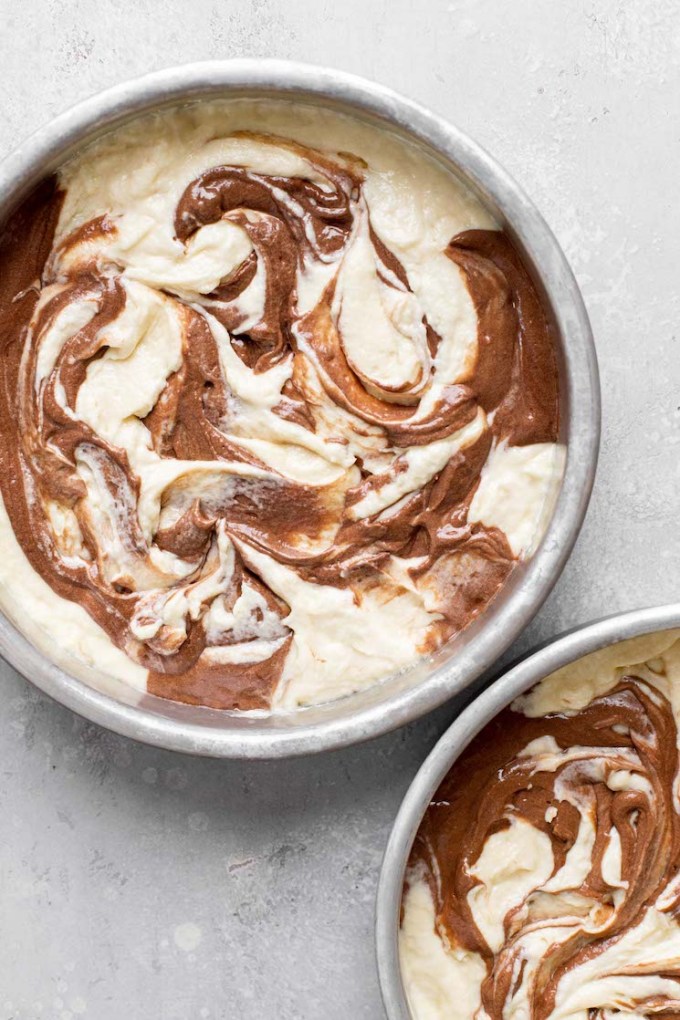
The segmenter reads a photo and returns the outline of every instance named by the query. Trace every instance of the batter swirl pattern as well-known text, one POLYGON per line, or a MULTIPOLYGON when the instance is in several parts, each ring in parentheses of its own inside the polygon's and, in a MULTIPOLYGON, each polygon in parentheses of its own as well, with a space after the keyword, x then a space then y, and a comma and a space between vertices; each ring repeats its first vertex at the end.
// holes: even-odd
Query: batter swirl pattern
POLYGON ((468 301, 476 327, 471 344, 428 316, 428 287, 378 235, 366 194, 367 165, 359 156, 326 152, 274 135, 235 131, 218 140, 204 136, 198 156, 187 143, 178 158, 182 171, 143 182, 142 162, 110 185, 107 201, 78 196, 96 176, 87 157, 40 188, 5 227, 0 254, 0 341, 2 345, 2 495, 14 532, 33 567, 59 597, 79 603, 118 647, 148 672, 148 690, 165 697, 228 709, 251 709, 321 700, 399 669, 464 627, 496 594, 524 549, 472 508, 484 472, 495 458, 518 458, 519 473, 551 463, 559 424, 553 338, 537 292, 505 234, 476 228, 454 235, 438 254, 458 281, 450 303, 468 301), (301 675, 310 678, 304 693, 295 684, 301 675))
POLYGON ((485 728, 455 764, 430 805, 413 850, 402 950, 406 975, 410 975, 415 1016, 471 1016, 493 1018, 610 1018, 614 1015, 674 1016, 680 1007, 680 803, 678 797, 678 734, 676 712, 680 648, 676 634, 651 638, 663 651, 639 666, 600 670, 579 666, 586 683, 571 686, 566 670, 500 714, 485 728), (414 909, 423 909, 431 896, 431 938, 440 938, 439 970, 435 951, 418 971, 418 955, 414 909), (460 1009, 444 999, 458 985, 468 1000, 460 1009), (422 977, 432 967, 430 989, 422 977))

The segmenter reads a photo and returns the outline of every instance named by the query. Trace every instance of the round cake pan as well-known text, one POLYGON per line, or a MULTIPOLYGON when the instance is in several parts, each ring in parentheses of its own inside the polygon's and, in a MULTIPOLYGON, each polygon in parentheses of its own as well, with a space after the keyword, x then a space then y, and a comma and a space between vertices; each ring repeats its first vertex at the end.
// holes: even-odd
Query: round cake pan
POLYGON ((381 991, 389 1020, 413 1020, 403 986, 399 961, 398 938, 405 872, 412 845, 427 807, 439 786, 457 759, 483 727, 519 696, 548 675, 586 655, 624 640, 680 627, 680 603, 615 615, 577 629, 553 641, 527 657, 497 680, 467 707, 440 739, 419 770, 403 801, 392 830, 383 859, 376 904, 376 949, 381 991))
POLYGON ((567 448, 566 468, 548 527, 530 561, 515 570, 503 590, 478 620, 431 659, 362 693, 292 714, 254 718, 174 703, 139 693, 121 683, 108 682, 106 692, 94 689, 57 667, 31 645, 5 617, 0 616, 0 653, 20 672, 52 697, 85 717, 127 736, 171 749, 212 756, 266 758, 305 754, 358 742, 401 725, 429 711, 470 684, 498 659, 533 616, 556 580, 572 548, 586 510, 597 459, 600 413, 597 365, 588 318, 573 274, 550 229, 526 195, 489 155, 455 127, 416 104, 383 87, 337 71, 276 61, 239 60, 194 64, 155 73, 111 89, 72 108, 36 132, 0 165, 0 223, 39 180, 56 169, 82 146, 140 114, 191 101, 221 97, 287 98, 350 114, 406 137, 450 169, 477 193, 513 239, 541 291, 556 328, 561 408, 561 441, 567 448))

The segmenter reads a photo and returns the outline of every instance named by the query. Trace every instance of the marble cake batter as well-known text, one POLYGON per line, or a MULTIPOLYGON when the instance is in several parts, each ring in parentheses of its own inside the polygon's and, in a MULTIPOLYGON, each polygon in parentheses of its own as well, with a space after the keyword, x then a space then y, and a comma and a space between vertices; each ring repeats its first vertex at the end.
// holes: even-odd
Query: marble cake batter
POLYGON ((559 470, 557 377, 552 333, 535 289, 508 238, 457 180, 406 141, 342 115, 284 102, 199 104, 136 120, 88 148, 37 189, 5 225, 0 240, 1 450, 2 605, 15 622, 52 657, 62 654, 163 697, 226 709, 289 709, 342 696, 404 668, 458 632, 486 606, 539 537, 559 470))
POLYGON ((680 631, 668 631, 606 648, 552 675, 498 715, 463 752, 431 802, 416 840, 409 865, 400 935, 402 973, 414 1020, 599 1020, 677 1016, 680 1011, 680 826, 678 726, 680 711, 680 631))

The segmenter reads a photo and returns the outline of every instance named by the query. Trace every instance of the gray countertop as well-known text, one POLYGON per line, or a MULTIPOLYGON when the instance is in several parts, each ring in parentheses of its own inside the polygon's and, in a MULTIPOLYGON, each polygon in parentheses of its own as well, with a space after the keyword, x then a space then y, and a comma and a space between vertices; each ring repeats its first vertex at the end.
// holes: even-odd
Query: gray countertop
MULTIPOLYGON (((145 71, 192 60, 236 56, 275 56, 329 64, 377 79, 434 108, 483 143, 527 189, 550 222, 574 266, 592 318, 602 373, 604 413, 603 447, 593 501, 579 543, 555 591, 514 652, 598 615, 673 600, 680 574, 679 496, 680 392, 678 251, 680 139, 680 7, 672 0, 433 0, 417 5, 411 0, 150 0, 137 4, 116 0, 0 0, 2 100, 0 152, 8 151, 53 114, 98 89, 145 71)), ((410 779, 456 708, 451 705, 415 725, 361 747, 312 759, 265 765, 196 760, 136 745, 73 717, 2 664, 0 730, 0 1020, 233 1020, 380 1020, 382 1014, 373 958, 373 902, 381 854, 392 819, 410 779)))

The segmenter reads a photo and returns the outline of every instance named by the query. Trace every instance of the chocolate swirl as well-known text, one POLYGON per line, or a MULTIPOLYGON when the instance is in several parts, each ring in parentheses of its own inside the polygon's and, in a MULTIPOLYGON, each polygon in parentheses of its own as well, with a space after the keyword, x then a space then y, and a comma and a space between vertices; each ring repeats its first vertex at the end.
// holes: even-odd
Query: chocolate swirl
POLYGON ((536 291, 509 239, 501 232, 473 229, 455 236, 442 254, 459 270, 478 318, 476 355, 461 367, 452 354, 454 340, 434 329, 400 259, 382 242, 374 227, 365 193, 366 166, 354 156, 331 157, 288 140, 239 132, 230 141, 280 162, 281 170, 211 163, 182 185, 170 223, 148 226, 156 194, 131 209, 106 209, 64 230, 62 204, 70 198, 68 175, 44 183, 7 222, 0 241, 1 491, 15 533, 32 566, 60 597, 79 603, 127 655, 148 671, 148 690, 165 697, 223 708, 266 708, 297 672, 324 667, 347 642, 355 651, 335 668, 378 678, 445 640, 483 609, 504 582, 518 556, 502 530, 470 515, 471 505, 492 450, 556 442, 558 423, 557 388, 552 333, 536 291), (404 631, 403 644, 377 658, 370 649, 376 628, 404 631), (150 235, 146 259, 135 258, 135 243, 150 235), (155 229, 173 258, 164 262, 155 229), (351 636, 332 638, 333 621, 351 636))
POLYGON ((615 1012, 669 1016, 677 1014, 680 1001, 680 819, 678 799, 678 732, 671 699, 677 676, 669 680, 663 659, 641 669, 643 676, 626 674, 579 711, 551 713, 531 719, 512 707, 499 714, 475 739, 453 767, 430 804, 413 848, 410 875, 426 878, 434 901, 437 930, 448 947, 482 964, 478 1003, 472 1014, 494 1020, 519 1015, 538 1020, 563 1016, 609 1017, 615 1012))

